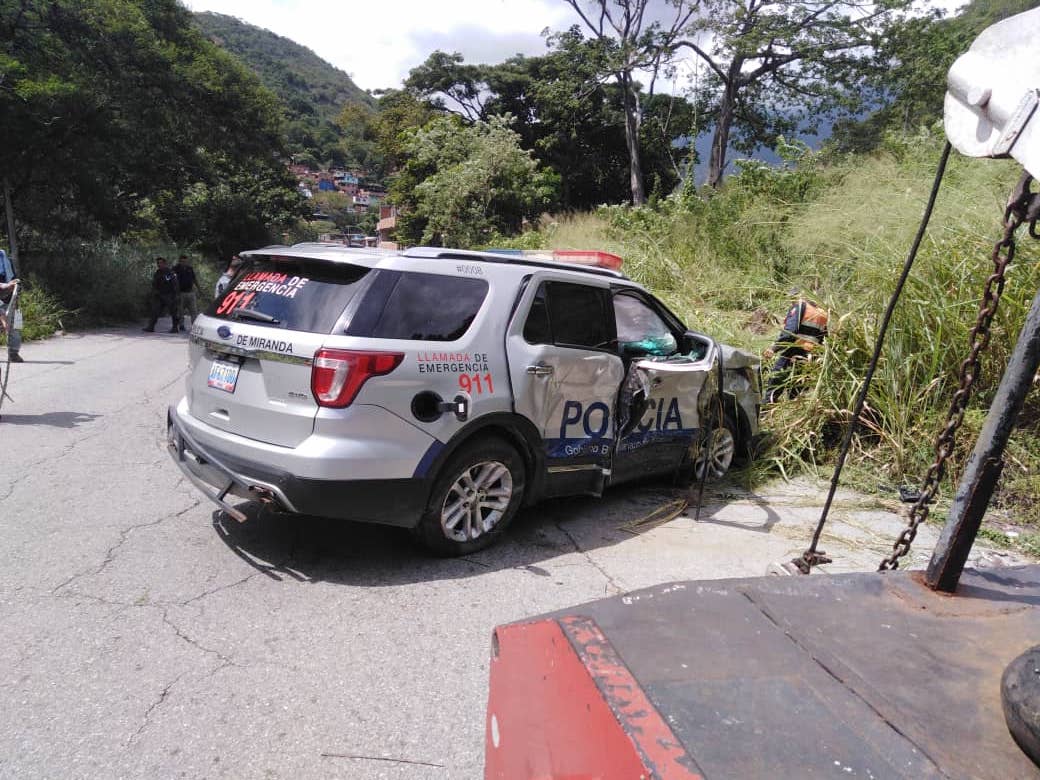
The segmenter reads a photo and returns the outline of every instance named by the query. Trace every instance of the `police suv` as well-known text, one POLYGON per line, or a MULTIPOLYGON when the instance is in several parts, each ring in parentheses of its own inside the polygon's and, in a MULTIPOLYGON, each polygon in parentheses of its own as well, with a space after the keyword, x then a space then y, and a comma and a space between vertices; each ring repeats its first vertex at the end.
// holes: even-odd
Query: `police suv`
POLYGON ((610 485, 655 474, 690 479, 700 468, 721 476, 758 433, 759 359, 689 330, 657 299, 619 272, 620 258, 602 252, 535 255, 425 248, 392 252, 303 243, 242 253, 244 264, 226 290, 192 326, 186 396, 167 414, 170 452, 188 478, 231 516, 246 519, 229 496, 270 502, 287 512, 405 526, 438 554, 461 555, 487 546, 502 532, 520 507, 553 496, 600 493, 610 485))

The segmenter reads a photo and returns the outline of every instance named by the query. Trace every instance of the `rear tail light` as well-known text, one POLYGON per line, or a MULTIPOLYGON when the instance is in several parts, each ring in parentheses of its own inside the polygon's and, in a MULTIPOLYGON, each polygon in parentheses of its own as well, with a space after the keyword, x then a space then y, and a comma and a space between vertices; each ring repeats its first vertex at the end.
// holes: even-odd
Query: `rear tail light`
POLYGON ((312 394, 320 407, 344 408, 352 402, 363 385, 370 377, 389 374, 402 362, 404 355, 400 353, 326 349, 320 349, 314 355, 311 380, 312 394))

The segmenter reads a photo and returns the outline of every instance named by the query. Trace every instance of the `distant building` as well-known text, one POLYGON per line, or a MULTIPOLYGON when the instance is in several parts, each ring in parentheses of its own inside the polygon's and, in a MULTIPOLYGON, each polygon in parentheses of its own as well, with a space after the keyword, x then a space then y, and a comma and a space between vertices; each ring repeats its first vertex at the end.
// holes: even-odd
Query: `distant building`
POLYGON ((397 211, 397 207, 393 205, 381 205, 379 209, 379 214, 380 218, 377 224, 377 230, 379 242, 378 244, 381 248, 396 249, 397 247, 396 243, 391 240, 391 233, 396 229, 397 211))

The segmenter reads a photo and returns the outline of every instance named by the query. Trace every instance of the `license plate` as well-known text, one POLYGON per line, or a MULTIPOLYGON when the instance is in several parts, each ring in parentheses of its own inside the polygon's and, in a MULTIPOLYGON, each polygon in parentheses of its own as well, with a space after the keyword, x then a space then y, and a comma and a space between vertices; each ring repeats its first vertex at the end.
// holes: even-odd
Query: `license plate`
POLYGON ((238 364, 228 362, 219 360, 214 360, 210 370, 207 382, 208 386, 230 393, 234 392, 236 385, 240 367, 238 364))

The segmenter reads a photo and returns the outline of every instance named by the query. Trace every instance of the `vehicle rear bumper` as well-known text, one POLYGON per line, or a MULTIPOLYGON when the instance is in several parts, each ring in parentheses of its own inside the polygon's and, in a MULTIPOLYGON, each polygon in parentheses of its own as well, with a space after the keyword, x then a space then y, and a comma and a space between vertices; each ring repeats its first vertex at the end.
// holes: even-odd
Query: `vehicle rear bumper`
POLYGON ((430 488, 429 481, 421 478, 330 480, 302 477, 224 452, 211 444, 200 444, 175 408, 170 407, 167 418, 167 436, 170 455, 187 478, 208 498, 237 520, 244 521, 247 517, 229 501, 229 496, 269 502, 288 512, 412 528, 417 525, 425 508, 430 488))

